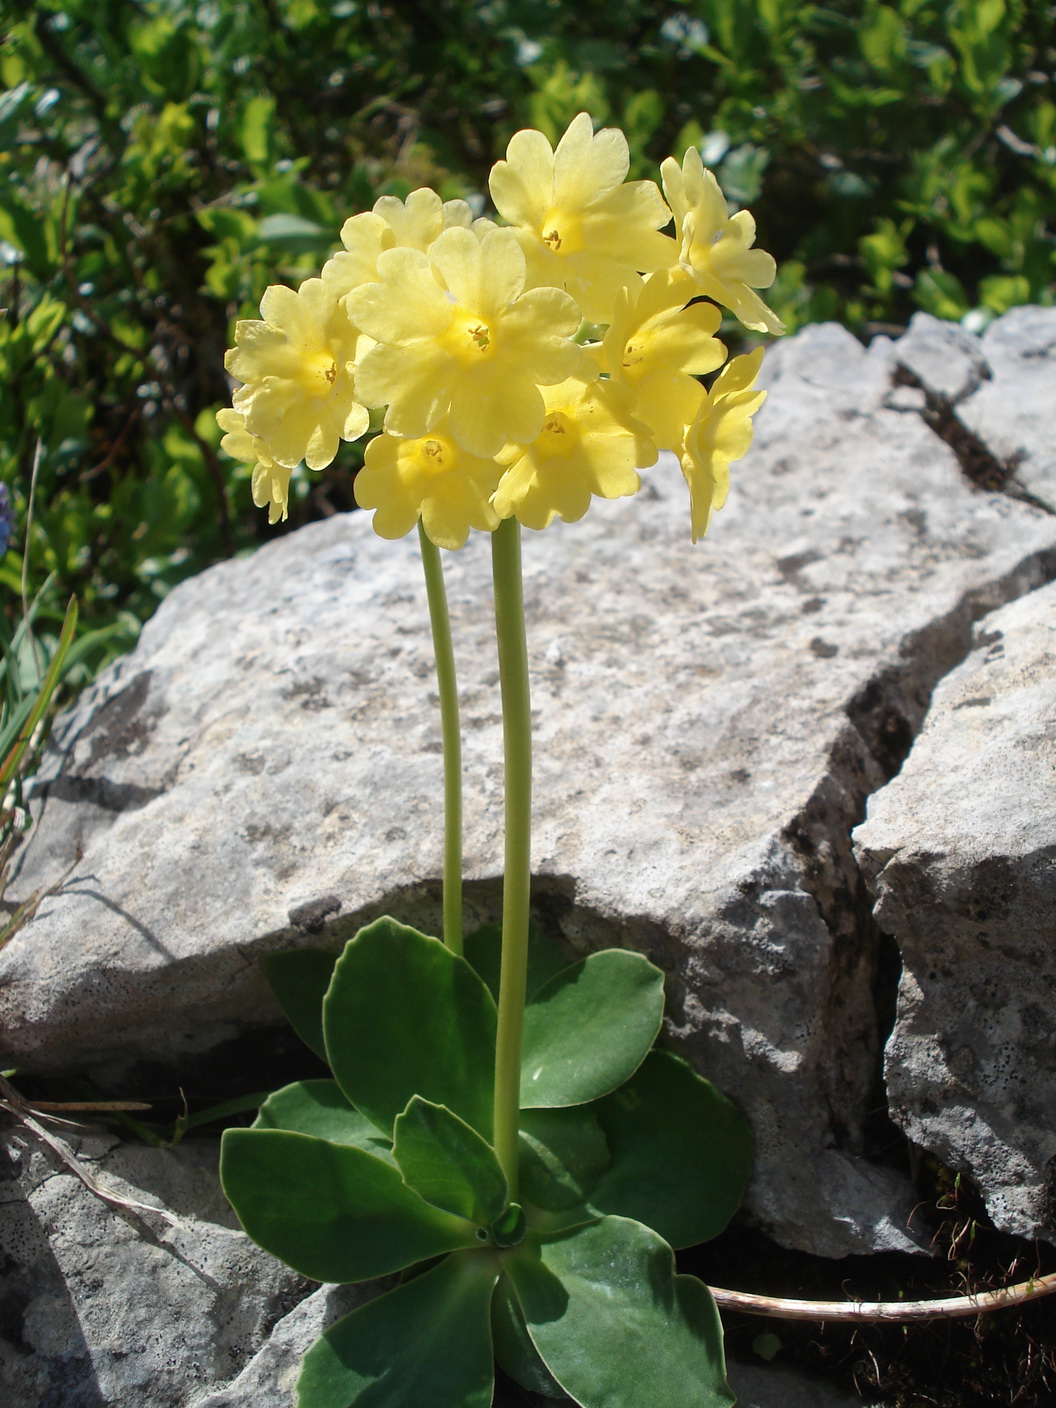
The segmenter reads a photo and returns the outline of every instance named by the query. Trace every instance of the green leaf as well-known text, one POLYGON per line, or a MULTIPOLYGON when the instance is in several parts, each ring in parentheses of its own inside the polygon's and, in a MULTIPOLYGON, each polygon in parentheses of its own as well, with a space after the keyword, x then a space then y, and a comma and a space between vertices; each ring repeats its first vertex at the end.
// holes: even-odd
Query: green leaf
POLYGON ((529 1202, 546 1211, 559 1211, 583 1205, 610 1161, 609 1147, 593 1106, 575 1106, 556 1109, 524 1110, 520 1117, 520 1191, 529 1202))
POLYGON ((291 1084, 273 1093, 261 1107, 253 1128, 285 1130, 360 1148, 395 1165, 391 1145, 369 1120, 352 1107, 334 1080, 317 1079, 291 1084))
POLYGON ((471 1220, 480 1227, 488 1227, 500 1217, 508 1201, 507 1181, 494 1151, 475 1130, 444 1106, 432 1103, 415 1096, 395 1122, 394 1156, 406 1183, 427 1202, 452 1214, 471 1220))
POLYGON ((334 234, 315 222, 295 214, 277 213, 266 216, 261 222, 258 233, 263 242, 291 254, 327 252, 334 242, 334 234))
POLYGON ((640 954, 612 948, 595 954, 563 970, 534 994, 526 1008, 521 1078, 521 1104, 526 1108, 568 1106, 592 1101, 621 1085, 641 1063, 660 1029, 664 1001, 662 972, 640 954))
POLYGON ((938 318, 951 321, 960 319, 969 308, 969 301, 963 286, 954 274, 944 270, 927 268, 919 271, 915 280, 914 295, 917 305, 938 318))
POLYGON ((396 1271, 444 1252, 477 1245, 475 1226, 428 1205, 405 1185, 396 1167, 358 1148, 284 1130, 236 1129, 224 1132, 221 1153, 221 1183, 246 1233, 259 1245, 302 1274, 318 1281, 355 1282, 396 1271))
POLYGON ((269 1091, 255 1092, 213 1105, 185 1117, 183 1123, 184 1131, 196 1128, 240 1114, 259 1109, 269 1097, 269 1091))
MULTIPOLYGON (((488 987, 494 999, 498 1002, 501 959, 501 926, 487 925, 464 937, 464 956, 488 987)), ((529 998, 545 983, 568 966, 568 957, 555 941, 533 927, 529 931, 526 989, 529 998)))
POLYGON ((514 1291, 508 1277, 503 1274, 496 1287, 492 1303, 491 1322, 495 1358, 504 1371, 523 1387, 532 1392, 559 1398, 564 1396, 561 1386, 553 1379, 539 1355, 530 1337, 514 1291))
POLYGON ((42 719, 62 675, 65 660, 73 640, 78 618, 78 607, 76 598, 70 597, 58 643, 44 679, 40 686, 31 708, 14 740, 9 743, 5 739, 5 752, 0 764, 0 790, 6 790, 15 774, 31 739, 38 722, 42 719))
POLYGON ((694 1245, 719 1235, 739 1206, 751 1171, 752 1143, 748 1123, 737 1107, 682 1059, 667 1051, 652 1051, 627 1083, 592 1107, 606 1138, 612 1160, 589 1195, 589 1207, 596 1212, 632 1218, 654 1229, 675 1249, 694 1245))
POLYGON ((726 1382, 719 1314, 707 1286, 691 1276, 676 1276, 672 1251, 660 1237, 637 1222, 608 1216, 536 1246, 525 1244, 504 1261, 532 1340, 551 1375, 582 1408, 656 1408, 659 1400, 665 1408, 728 1408, 736 1401, 726 1382))
POLYGON ((490 1331, 490 1303, 498 1272, 497 1259, 483 1253, 453 1256, 338 1320, 306 1353, 297 1387, 297 1408, 349 1408, 356 1404, 371 1408, 409 1408, 416 1404, 432 1408, 490 1408, 494 1384, 493 1354, 490 1331))
POLYGON ((485 985, 464 959, 454 956, 444 945, 386 917, 361 930, 347 945, 336 966, 324 1004, 324 1028, 327 1053, 333 1073, 349 1100, 384 1133, 391 1135, 396 1118, 415 1094, 452 1110, 487 1139, 491 1137, 496 1007, 485 985))
POLYGON ((297 1034, 323 1060, 327 1060, 322 1023, 322 1003, 331 980, 337 956, 334 952, 315 948, 304 948, 265 955, 262 961, 266 976, 276 998, 297 1034))
POLYGON ((248 100, 238 124, 238 134, 245 157, 250 163, 263 164, 268 161, 271 147, 275 104, 274 96, 255 95, 248 100))

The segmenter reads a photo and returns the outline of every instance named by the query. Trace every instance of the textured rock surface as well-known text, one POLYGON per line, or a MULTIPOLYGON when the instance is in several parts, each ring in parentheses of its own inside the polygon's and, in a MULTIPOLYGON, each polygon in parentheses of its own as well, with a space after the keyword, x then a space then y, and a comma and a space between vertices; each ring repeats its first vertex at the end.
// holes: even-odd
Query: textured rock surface
POLYGON ((978 1183, 996 1226, 1019 1235, 1056 1239, 1056 1047, 1052 1036, 1056 1000, 1056 586, 1048 586, 996 611, 976 625, 974 650, 936 689, 929 715, 900 775, 869 800, 867 822, 856 830, 856 848, 877 895, 876 920, 897 939, 903 963, 896 1025, 888 1043, 885 1066, 891 1112, 912 1139, 978 1183))
POLYGON ((121 1197, 169 1209, 179 1221, 174 1227, 148 1213, 116 1210, 102 1202, 26 1133, 11 1128, 0 1139, 0 1217, 3 1257, 0 1279, 0 1402, 12 1408, 182 1408, 207 1387, 225 1383, 257 1352, 273 1326, 311 1286, 256 1247, 239 1230, 218 1186, 216 1144, 182 1145, 172 1150, 126 1145, 102 1134, 79 1140, 79 1154, 89 1172, 121 1197))
POLYGON ((1056 436, 1053 432, 1056 402, 1056 308, 1025 307, 1013 309, 989 326, 980 340, 953 324, 945 323, 925 313, 917 313, 897 347, 898 363, 918 380, 944 433, 976 460, 975 469, 987 478, 986 466, 978 462, 988 454, 999 463, 990 467, 990 475, 1004 476, 1007 492, 1026 494, 1051 511, 1056 511, 1056 436), (958 423, 974 442, 958 432, 958 423))
MULTIPOLYGON (((866 800, 902 762, 936 681, 966 654, 972 620, 1056 575, 1056 519, 1037 506, 971 487, 952 452, 918 415, 890 401, 898 347, 879 339, 867 352, 840 327, 811 327, 768 354, 769 397, 731 500, 704 546, 690 546, 684 484, 672 462, 659 465, 637 500, 595 505, 582 523, 526 537, 525 564, 537 749, 535 872, 539 917, 577 949, 614 944, 642 949, 669 973, 669 1037, 747 1108, 759 1149, 750 1210, 782 1243, 827 1255, 911 1245, 904 1230, 912 1195, 899 1175, 862 1157, 864 1115, 875 1099, 880 1049, 873 989, 878 937, 848 839, 866 800)), ((179 587, 147 626, 138 649, 104 676, 58 729, 37 825, 12 894, 59 886, 0 957, 1 1060, 39 1071, 139 1055, 173 1059, 276 1016, 254 960, 290 943, 338 942, 380 911, 435 929, 440 851, 439 727, 416 545, 376 540, 364 514, 317 524, 179 587)), ((500 857, 501 726, 488 601, 488 543, 478 537, 447 562, 466 725, 468 906, 478 918, 496 914, 500 857)))
POLYGON ((982 351, 992 375, 965 404, 961 413, 966 426, 981 438, 996 456, 1016 460, 1015 479, 1053 511, 1056 505, 1056 308, 1022 308, 1013 310, 991 324, 982 338, 982 351))

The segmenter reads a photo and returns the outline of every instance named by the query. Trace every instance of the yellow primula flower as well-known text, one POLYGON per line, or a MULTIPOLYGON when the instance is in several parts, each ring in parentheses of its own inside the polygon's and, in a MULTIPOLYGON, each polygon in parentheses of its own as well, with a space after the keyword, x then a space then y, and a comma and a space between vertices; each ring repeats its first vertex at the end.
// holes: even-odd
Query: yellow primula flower
POLYGON ((696 291, 694 285, 665 271, 622 291, 616 301, 609 327, 598 352, 601 368, 635 392, 634 414, 648 426, 658 447, 672 449, 681 444, 686 428, 693 420, 706 393, 695 377, 716 370, 726 358, 726 347, 714 337, 722 317, 716 305, 703 302, 685 307, 696 291))
POLYGON ((641 271, 656 271, 672 265, 679 255, 673 239, 659 233, 671 216, 654 181, 624 182, 630 165, 626 136, 614 128, 594 133, 590 116, 583 112, 574 119, 554 150, 541 131, 521 130, 511 138, 506 157, 492 168, 489 185, 495 207, 516 233, 527 259, 527 287, 560 287, 573 296, 588 321, 608 323, 617 293, 641 271))
POLYGON ((754 290, 771 286, 776 273, 776 263, 770 254, 752 247, 756 231, 754 219, 746 210, 728 215, 726 200, 714 175, 704 167, 697 147, 687 149, 681 169, 673 157, 661 163, 663 189, 675 216, 679 266, 694 280, 700 292, 732 311, 748 327, 778 335, 785 327, 754 290))
POLYGON ((707 395, 686 434, 681 466, 690 490, 692 539, 694 543, 706 533, 712 512, 723 508, 729 489, 729 463, 746 455, 751 443, 753 432, 751 418, 765 400, 766 392, 752 387, 763 357, 763 348, 757 348, 754 352, 734 358, 720 373, 707 395))
POLYGON ((236 323, 235 348, 228 352, 224 367, 243 384, 233 395, 233 408, 244 416, 247 431, 267 442, 274 463, 292 469, 303 459, 310 469, 322 469, 332 462, 341 440, 355 440, 368 429, 369 413, 357 396, 353 378, 359 335, 333 292, 321 278, 306 279, 297 291, 281 286, 268 287, 260 304, 263 321, 245 320, 236 323))
POLYGON ((511 448, 502 456, 509 464, 492 501, 501 519, 515 516, 526 527, 543 530, 557 517, 570 523, 584 516, 592 496, 615 498, 634 494, 641 485, 636 470, 656 463, 657 451, 644 426, 632 416, 633 396, 628 388, 616 382, 578 376, 544 390, 546 417, 540 434, 524 448, 511 448))
POLYGON ((323 267, 322 277, 340 298, 361 284, 378 280, 377 259, 384 250, 400 246, 427 251, 443 230, 454 226, 469 227, 473 224, 472 211, 464 200, 441 201, 440 196, 428 187, 410 192, 405 202, 393 196, 382 196, 375 202, 372 211, 356 215, 345 221, 340 233, 344 250, 331 257, 323 267))
POLYGON ((494 460, 473 456, 458 446, 442 424, 426 437, 402 439, 383 432, 366 446, 365 463, 354 482, 354 494, 360 507, 374 509, 373 528, 382 538, 401 538, 421 519, 427 536, 438 546, 454 550, 464 545, 471 527, 491 532, 500 521, 490 502, 503 470, 494 460))
POLYGON ((221 449, 232 458, 240 462, 253 465, 251 484, 253 501, 257 507, 269 507, 269 523, 273 524, 288 517, 288 493, 292 469, 275 463, 266 442, 246 430, 244 416, 229 407, 217 412, 216 419, 219 426, 225 433, 220 442, 221 449))
POLYGON ((573 299, 554 288, 524 291, 525 260, 514 234, 504 229, 487 230, 481 239, 469 228, 447 228, 427 253, 397 246, 378 256, 378 281, 361 286, 344 300, 353 322, 377 342, 357 367, 357 386, 369 405, 388 405, 384 427, 392 434, 410 438, 426 436, 446 417, 451 437, 469 454, 488 459, 500 451, 508 439, 524 443, 535 438, 542 425, 545 406, 539 388, 565 380, 582 363, 583 352, 571 339, 581 322, 573 299))

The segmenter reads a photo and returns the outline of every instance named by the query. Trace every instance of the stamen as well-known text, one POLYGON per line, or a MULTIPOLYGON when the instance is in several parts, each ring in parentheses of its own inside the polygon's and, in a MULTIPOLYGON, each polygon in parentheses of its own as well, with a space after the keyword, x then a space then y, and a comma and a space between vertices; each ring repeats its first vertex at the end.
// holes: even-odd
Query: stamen
POLYGON ((557 228, 542 236, 543 242, 547 244, 555 253, 559 251, 561 246, 562 240, 557 228))

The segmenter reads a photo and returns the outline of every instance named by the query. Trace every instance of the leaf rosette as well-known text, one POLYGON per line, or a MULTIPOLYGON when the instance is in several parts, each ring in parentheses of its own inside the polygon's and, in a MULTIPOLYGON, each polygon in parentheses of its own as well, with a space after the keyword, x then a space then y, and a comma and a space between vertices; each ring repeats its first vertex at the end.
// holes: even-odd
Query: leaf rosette
POLYGON ((225 1190, 249 1236, 302 1274, 321 1281, 352 1282, 403 1271, 400 1284, 332 1325, 304 1358, 297 1408, 406 1408, 426 1397, 435 1408, 489 1408, 495 1361, 527 1388, 567 1394, 585 1407, 654 1408, 657 1382, 671 1408, 729 1405, 717 1314, 706 1286, 675 1271, 672 1252, 721 1232, 740 1202, 752 1153, 746 1123, 736 1108, 676 1054, 653 1048, 663 1017, 663 975, 645 957, 626 950, 606 950, 571 963, 552 941, 532 933, 525 1019, 518 1189, 512 1193, 490 1141, 499 937, 493 928, 466 936, 465 957, 389 918, 362 929, 339 957, 316 949, 273 956, 267 967, 280 1001, 299 1035, 329 1061, 334 1078, 296 1082, 268 1097, 251 1128, 226 1131, 220 1172, 225 1190))

